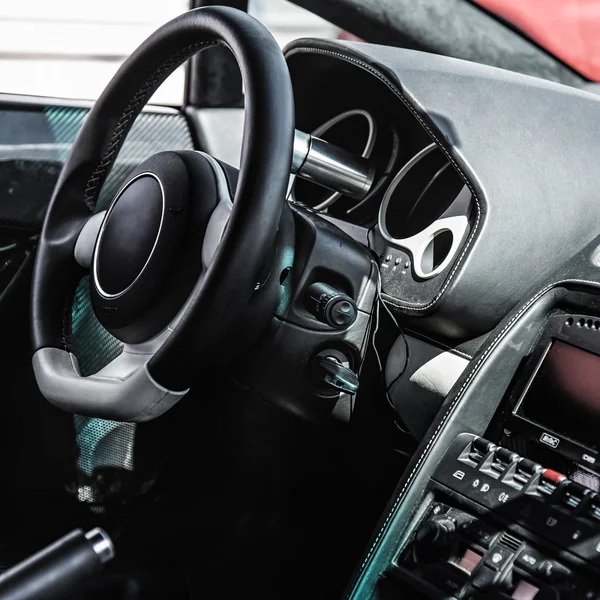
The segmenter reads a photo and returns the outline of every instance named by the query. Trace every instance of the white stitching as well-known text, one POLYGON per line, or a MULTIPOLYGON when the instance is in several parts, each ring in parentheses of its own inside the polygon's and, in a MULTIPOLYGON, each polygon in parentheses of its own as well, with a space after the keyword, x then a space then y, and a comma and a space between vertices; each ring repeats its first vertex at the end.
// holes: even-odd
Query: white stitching
POLYGON ((84 192, 84 199, 88 207, 93 210, 95 203, 95 198, 117 155, 126 136, 126 130, 129 125, 139 114, 138 107, 145 105, 149 97, 153 92, 157 83, 161 83, 161 77, 165 74, 170 74, 174 66, 178 65, 201 49, 223 43, 216 41, 206 41, 187 46, 177 52, 157 67, 152 74, 144 82, 128 103, 115 127, 106 151, 88 180, 84 192))
POLYGON ((352 62, 376 76, 382 82, 395 94, 417 119, 433 140, 437 143, 439 148, 462 176, 465 183, 471 192, 475 201, 477 214, 473 229, 468 239, 447 278, 443 286, 429 303, 419 306, 412 306, 399 301, 387 294, 383 294, 384 300, 395 309, 420 312, 425 311, 436 304, 449 286, 472 243, 477 232, 481 218, 481 209, 478 197, 472 185, 459 165, 442 144, 436 135, 401 92, 388 78, 360 59, 337 52, 320 48, 300 47, 289 50, 285 55, 290 56, 297 52, 306 51, 337 56, 347 61, 352 62))
POLYGON ((432 436, 427 444, 397 497, 359 569, 347 598, 352 596, 353 591, 383 534, 404 494, 411 482, 415 473, 419 468, 424 460, 432 444, 436 441, 438 434, 445 424, 461 398, 467 386, 478 372, 480 366, 485 359, 495 348, 500 340, 518 319, 525 312, 540 298, 550 290, 559 285, 570 284, 590 284, 598 287, 598 281, 572 279, 558 280, 544 288, 523 305, 493 340, 471 370, 432 436))

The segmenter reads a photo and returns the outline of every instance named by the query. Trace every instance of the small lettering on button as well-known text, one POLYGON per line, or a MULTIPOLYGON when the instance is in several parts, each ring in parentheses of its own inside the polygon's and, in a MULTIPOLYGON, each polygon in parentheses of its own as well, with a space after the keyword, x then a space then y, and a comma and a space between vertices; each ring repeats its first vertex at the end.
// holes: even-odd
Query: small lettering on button
POLYGON ((540 441, 545 444, 553 448, 557 448, 560 443, 560 439, 547 433, 543 433, 540 438, 540 441))
POLYGON ((524 554, 522 557, 523 561, 531 566, 533 566, 537 563, 537 559, 535 557, 528 554, 524 554))
POLYGON ((558 521, 557 519, 553 517, 549 517, 546 521, 546 525, 551 528, 555 527, 557 525, 558 521))
POLYGON ((591 464, 595 464, 596 462, 596 458, 587 454, 583 454, 581 459, 591 464))

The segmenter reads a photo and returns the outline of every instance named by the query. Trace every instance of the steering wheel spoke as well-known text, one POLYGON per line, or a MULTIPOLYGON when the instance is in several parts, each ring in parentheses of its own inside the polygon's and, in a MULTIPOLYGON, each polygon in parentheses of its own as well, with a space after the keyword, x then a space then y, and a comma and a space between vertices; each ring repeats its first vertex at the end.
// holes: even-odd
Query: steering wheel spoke
POLYGON ((93 255, 100 229, 107 211, 101 211, 91 216, 84 225, 80 232, 75 245, 74 253, 75 259, 80 266, 87 269, 91 269, 93 255))

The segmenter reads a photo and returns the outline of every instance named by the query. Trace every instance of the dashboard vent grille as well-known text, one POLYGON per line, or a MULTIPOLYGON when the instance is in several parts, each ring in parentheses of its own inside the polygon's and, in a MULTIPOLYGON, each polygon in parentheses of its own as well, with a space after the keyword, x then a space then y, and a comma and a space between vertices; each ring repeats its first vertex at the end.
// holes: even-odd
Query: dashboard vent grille
POLYGON ((521 546, 521 541, 507 533, 504 533, 501 538, 500 543, 504 546, 516 552, 521 546))

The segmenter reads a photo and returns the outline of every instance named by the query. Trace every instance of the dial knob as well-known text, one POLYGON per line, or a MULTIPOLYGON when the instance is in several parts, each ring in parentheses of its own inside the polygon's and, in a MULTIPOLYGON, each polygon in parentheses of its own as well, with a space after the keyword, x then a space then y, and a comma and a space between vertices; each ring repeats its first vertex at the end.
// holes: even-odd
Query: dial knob
POLYGON ((344 293, 325 283, 319 282, 313 284, 309 287, 306 302, 307 307, 310 312, 320 320, 331 327, 338 329, 343 329, 348 327, 353 324, 357 317, 357 308, 354 300, 344 293))
POLYGON ((456 528, 455 524, 452 520, 443 518, 428 521, 418 530, 415 540, 415 560, 420 563, 432 563, 443 559, 447 557, 452 549, 454 540, 453 535, 456 528))

